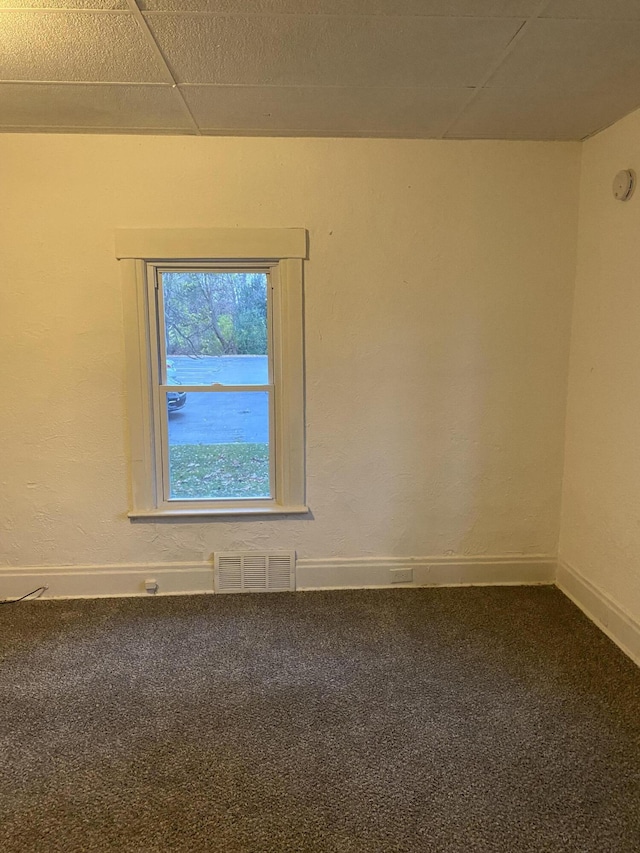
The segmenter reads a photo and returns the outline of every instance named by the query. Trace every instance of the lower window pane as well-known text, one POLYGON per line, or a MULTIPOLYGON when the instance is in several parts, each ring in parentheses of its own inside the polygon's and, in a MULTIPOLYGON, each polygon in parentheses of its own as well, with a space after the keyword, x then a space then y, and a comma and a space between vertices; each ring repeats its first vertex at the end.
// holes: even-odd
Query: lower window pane
POLYGON ((170 500, 203 499, 270 498, 269 392, 190 392, 167 392, 170 500))

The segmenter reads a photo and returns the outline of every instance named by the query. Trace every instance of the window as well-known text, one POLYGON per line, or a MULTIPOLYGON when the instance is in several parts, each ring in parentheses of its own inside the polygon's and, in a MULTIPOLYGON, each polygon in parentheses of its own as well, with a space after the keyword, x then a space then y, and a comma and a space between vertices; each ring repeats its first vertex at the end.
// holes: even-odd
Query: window
POLYGON ((302 263, 307 251, 305 229, 155 230, 118 230, 115 250, 123 268, 131 458, 131 517, 199 515, 307 513, 304 498, 303 351, 302 330, 302 263))

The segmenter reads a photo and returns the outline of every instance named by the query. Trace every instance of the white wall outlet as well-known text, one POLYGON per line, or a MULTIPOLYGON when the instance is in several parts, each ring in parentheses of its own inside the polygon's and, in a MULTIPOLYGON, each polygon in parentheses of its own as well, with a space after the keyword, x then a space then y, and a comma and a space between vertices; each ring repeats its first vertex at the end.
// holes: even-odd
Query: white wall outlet
POLYGON ((145 589, 148 594, 156 594, 158 590, 158 582, 154 579, 145 579, 145 589))
POLYGON ((391 569, 390 573, 391 575, 391 583, 413 583, 413 568, 399 568, 397 569, 391 569))

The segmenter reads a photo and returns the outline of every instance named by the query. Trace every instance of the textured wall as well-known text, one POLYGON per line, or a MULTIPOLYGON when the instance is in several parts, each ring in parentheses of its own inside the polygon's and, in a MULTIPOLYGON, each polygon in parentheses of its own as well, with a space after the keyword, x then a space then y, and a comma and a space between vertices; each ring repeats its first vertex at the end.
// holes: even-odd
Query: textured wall
POLYGON ((566 448, 566 461, 560 557, 616 601, 636 619, 640 619, 640 226, 640 191, 624 204, 614 199, 611 188, 613 177, 621 169, 634 168, 640 172, 640 112, 636 112, 584 144, 580 199, 578 259, 572 339, 566 448))
POLYGON ((0 427, 3 462, 0 472, 1 561, 7 565, 66 565, 203 559, 216 549, 243 547, 296 548, 301 557, 553 553, 557 543, 580 148, 578 144, 366 140, 256 139, 7 135, 0 138, 0 164, 6 219, 2 231, 2 369, 5 397, 0 427), (230 227, 303 226, 310 230, 310 260, 306 266, 307 448, 309 519, 133 523, 128 518, 121 282, 112 244, 114 227, 230 227))

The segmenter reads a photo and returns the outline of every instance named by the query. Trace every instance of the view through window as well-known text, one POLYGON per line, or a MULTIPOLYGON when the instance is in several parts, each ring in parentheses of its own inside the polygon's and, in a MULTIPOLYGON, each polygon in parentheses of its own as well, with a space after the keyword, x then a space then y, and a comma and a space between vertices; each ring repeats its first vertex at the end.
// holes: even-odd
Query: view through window
POLYGON ((163 460, 165 500, 268 499, 273 497, 273 377, 270 338, 270 291, 268 270, 176 269, 157 269, 155 288, 155 308, 158 332, 158 404, 163 425, 163 460))

